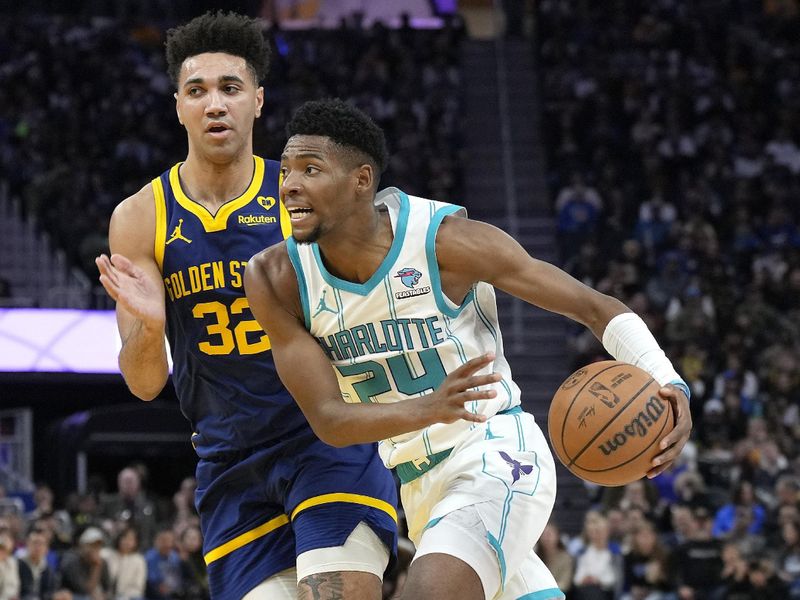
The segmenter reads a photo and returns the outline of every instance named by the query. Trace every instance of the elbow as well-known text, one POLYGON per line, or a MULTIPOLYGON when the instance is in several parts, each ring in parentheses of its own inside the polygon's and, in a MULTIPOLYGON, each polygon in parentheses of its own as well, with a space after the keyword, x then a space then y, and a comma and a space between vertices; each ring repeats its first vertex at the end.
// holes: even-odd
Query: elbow
POLYGON ((140 400, 148 402, 157 398, 166 385, 167 377, 166 375, 163 379, 159 378, 158 380, 146 382, 138 382, 130 380, 126 378, 126 383, 130 392, 140 400))
POLYGON ((337 448, 341 448, 358 443, 358 440, 352 439, 347 433, 347 429, 344 425, 339 423, 335 418, 325 417, 318 415, 305 415, 314 433, 321 441, 330 446, 337 448))
POLYGON ((323 442, 328 445, 337 448, 342 448, 351 445, 356 442, 350 440, 339 432, 339 428, 330 425, 324 426, 312 425, 312 429, 317 437, 323 442))

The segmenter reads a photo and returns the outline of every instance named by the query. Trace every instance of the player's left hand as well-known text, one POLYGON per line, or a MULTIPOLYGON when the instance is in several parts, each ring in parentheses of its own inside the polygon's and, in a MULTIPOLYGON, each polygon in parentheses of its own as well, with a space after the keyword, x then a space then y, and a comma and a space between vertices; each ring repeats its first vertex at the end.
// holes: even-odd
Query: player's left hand
POLYGON ((660 443, 661 452, 652 460, 652 468, 647 472, 647 477, 652 479, 670 467, 680 454, 690 435, 692 427, 692 419, 689 404, 689 400, 683 390, 671 384, 667 384, 659 390, 659 395, 671 403, 672 409, 675 416, 675 425, 673 429, 660 443))

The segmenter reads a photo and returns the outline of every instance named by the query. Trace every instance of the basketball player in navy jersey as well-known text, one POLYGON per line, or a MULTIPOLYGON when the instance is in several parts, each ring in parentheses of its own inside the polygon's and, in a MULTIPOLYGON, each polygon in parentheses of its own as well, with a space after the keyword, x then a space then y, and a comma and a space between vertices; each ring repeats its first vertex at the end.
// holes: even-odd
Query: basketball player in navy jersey
POLYGON ((532 550, 551 513, 555 497, 555 466, 545 438, 532 416, 521 409, 521 397, 503 353, 493 286, 541 307, 566 315, 592 329, 613 357, 641 367, 663 386, 658 393, 677 414, 675 426, 662 442, 649 475, 657 475, 675 460, 690 434, 689 391, 642 320, 618 300, 588 288, 559 269, 529 256, 514 240, 493 226, 467 219, 461 207, 411 196, 392 187, 375 194, 386 156, 382 131, 363 113, 339 100, 304 103, 286 128, 290 138, 283 151, 281 197, 292 219, 292 237, 252 257, 244 278, 253 313, 270 336, 277 371, 321 438, 337 446, 380 439, 379 451, 386 467, 394 468, 402 482, 401 495, 415 552, 403 592, 403 600, 540 600, 565 598, 550 572, 532 550))
POLYGON ((376 600, 381 597, 381 579, 396 542, 396 495, 394 481, 381 463, 372 444, 337 449, 321 443, 276 375, 268 338, 251 315, 243 287, 245 265, 254 252, 283 240, 291 232, 287 212, 278 200, 279 164, 253 155, 252 130, 262 108, 269 51, 257 22, 236 14, 208 13, 168 33, 166 49, 169 72, 174 82, 177 115, 188 135, 187 159, 169 169, 115 208, 110 225, 111 256, 97 257, 101 283, 116 302, 122 346, 118 360, 126 382, 136 396, 149 401, 158 395, 168 378, 165 332, 172 352, 173 377, 182 410, 193 426, 192 442, 198 455, 196 505, 200 515, 212 598, 259 600, 319 599, 376 600))

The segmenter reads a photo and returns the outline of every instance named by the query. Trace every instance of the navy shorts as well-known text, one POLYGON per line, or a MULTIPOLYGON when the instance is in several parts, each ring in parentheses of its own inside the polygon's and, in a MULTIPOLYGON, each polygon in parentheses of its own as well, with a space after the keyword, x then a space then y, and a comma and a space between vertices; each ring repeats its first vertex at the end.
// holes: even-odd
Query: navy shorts
POLYGON ((295 565, 297 555, 312 549, 341 546, 361 520, 369 525, 394 554, 397 542, 396 486, 390 471, 384 467, 373 444, 334 448, 321 441, 309 432, 269 447, 229 454, 217 460, 203 458, 198 462, 196 504, 200 516, 211 598, 237 600, 269 577, 295 565))

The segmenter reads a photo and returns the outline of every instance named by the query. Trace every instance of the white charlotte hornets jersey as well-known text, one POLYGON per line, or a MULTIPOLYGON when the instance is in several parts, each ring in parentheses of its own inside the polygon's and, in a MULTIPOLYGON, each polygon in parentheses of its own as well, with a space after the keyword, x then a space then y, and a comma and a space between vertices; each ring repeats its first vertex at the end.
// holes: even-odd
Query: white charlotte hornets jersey
MULTIPOLYGON (((388 188, 377 195, 375 203, 387 205, 394 233, 393 243, 379 269, 363 284, 345 281, 330 274, 324 266, 317 244, 297 244, 291 237, 286 241, 289 255, 297 274, 306 326, 332 361, 344 399, 349 402, 394 402, 430 393, 454 370, 469 360, 491 351, 497 355, 492 370, 503 375, 503 380, 496 384, 497 396, 493 399, 466 403, 467 410, 489 416, 519 405, 519 390, 512 380, 499 331, 494 290, 489 284, 479 282, 459 305, 454 304, 442 291, 435 249, 436 233, 446 215, 466 215, 462 207, 406 195, 396 188, 388 188)), ((463 420, 450 424, 434 424, 422 430, 385 440, 380 443, 380 455, 388 468, 410 461, 425 464, 426 458, 452 448, 473 424, 463 420)))

